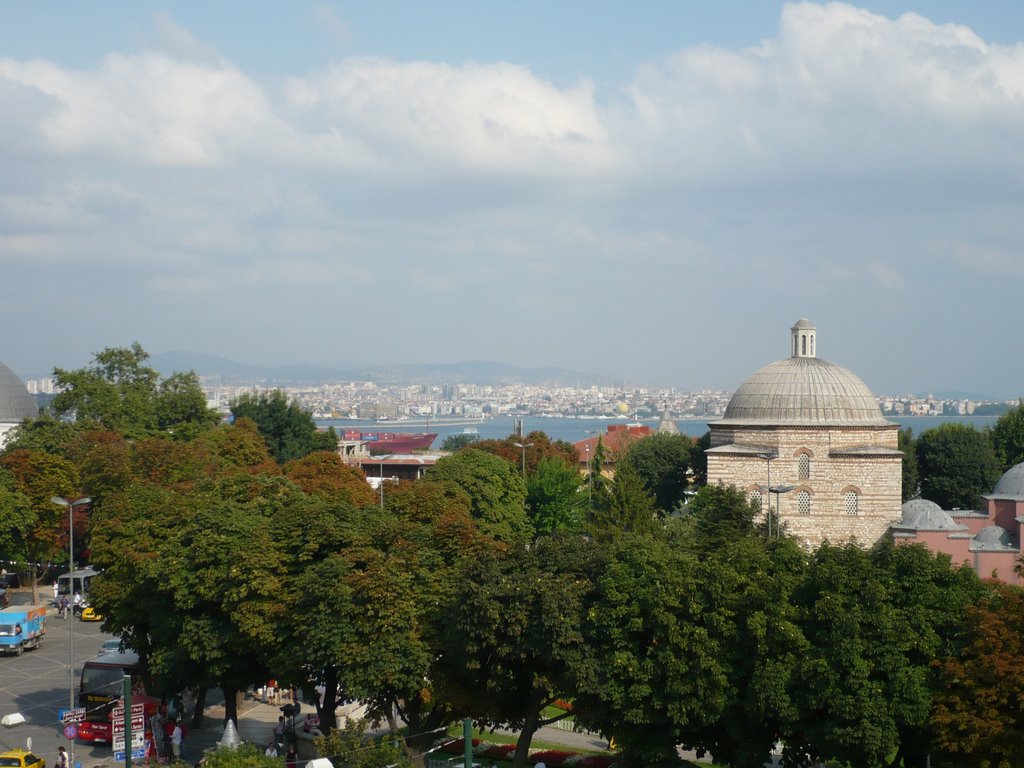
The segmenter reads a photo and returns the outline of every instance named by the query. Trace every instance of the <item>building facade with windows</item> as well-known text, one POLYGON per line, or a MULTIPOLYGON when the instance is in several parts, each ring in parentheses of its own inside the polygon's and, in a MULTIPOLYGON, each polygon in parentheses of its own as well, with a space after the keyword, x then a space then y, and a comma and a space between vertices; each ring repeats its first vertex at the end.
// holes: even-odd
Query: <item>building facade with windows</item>
POLYGON ((836 543, 852 540, 869 547, 887 534, 892 523, 901 519, 902 453, 897 449, 898 425, 885 420, 872 393, 860 379, 845 368, 817 357, 816 327, 803 318, 790 329, 789 358, 770 364, 752 374, 733 394, 722 420, 710 422, 711 446, 707 452, 709 481, 736 485, 762 508, 762 518, 769 515, 773 530, 781 528, 813 548, 827 540, 836 543))

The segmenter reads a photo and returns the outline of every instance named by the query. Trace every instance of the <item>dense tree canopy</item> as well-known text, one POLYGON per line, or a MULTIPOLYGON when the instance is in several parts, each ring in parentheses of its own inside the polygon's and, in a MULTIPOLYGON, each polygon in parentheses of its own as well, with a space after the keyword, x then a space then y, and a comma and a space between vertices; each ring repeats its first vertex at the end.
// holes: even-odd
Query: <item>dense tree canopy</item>
POLYGON ((1020 400, 1016 407, 1012 407, 996 421, 991 430, 990 436, 1000 469, 1004 471, 1015 465, 1024 461, 1024 400, 1020 400))
POLYGON ((954 423, 946 423, 937 428, 925 431, 917 441, 917 449, 921 480, 921 496, 938 504, 944 509, 974 509, 979 502, 981 494, 990 492, 999 476, 999 468, 990 440, 986 434, 969 425, 954 423))
POLYGON ((290 402, 282 390, 254 394, 244 393, 231 404, 231 413, 236 417, 247 417, 255 422, 273 457, 280 464, 302 457, 314 451, 323 450, 331 451, 337 449, 337 438, 333 431, 319 433, 311 415, 294 402, 290 402))
POLYGON ((898 430, 898 449, 903 452, 902 463, 902 501, 906 501, 918 497, 920 490, 920 484, 917 451, 917 443, 910 428, 898 430))
POLYGON ((522 476, 510 462, 473 446, 441 459, 426 474, 424 481, 441 484, 453 496, 463 495, 468 498, 472 515, 486 534, 505 542, 521 542, 533 535, 532 526, 526 513, 526 488, 522 476))
POLYGON ((652 496, 655 507, 663 515, 671 512, 683 503, 688 485, 687 475, 694 442, 686 435, 658 433, 632 443, 615 463, 617 474, 626 466, 634 472, 646 491, 652 496))
POLYGON ((92 363, 84 368, 72 370, 54 368, 54 384, 60 390, 50 406, 58 416, 71 415, 78 421, 93 422, 115 433, 132 438, 139 438, 155 434, 169 434, 185 440, 217 424, 220 417, 208 408, 195 373, 176 373, 161 382, 158 372, 144 364, 149 356, 136 341, 129 348, 107 348, 95 355, 92 363))

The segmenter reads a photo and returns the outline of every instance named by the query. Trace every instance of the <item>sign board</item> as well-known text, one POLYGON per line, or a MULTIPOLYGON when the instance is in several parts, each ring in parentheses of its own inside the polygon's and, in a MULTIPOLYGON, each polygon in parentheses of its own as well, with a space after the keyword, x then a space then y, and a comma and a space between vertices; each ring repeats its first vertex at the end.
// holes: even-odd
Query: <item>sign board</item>
MULTIPOLYGON (((133 760, 140 760, 146 758, 146 749, 144 748, 137 749, 133 748, 131 751, 131 756, 133 760)), ((120 751, 114 751, 114 761, 123 763, 125 760, 125 752, 123 749, 120 751)))
MULTIPOLYGON (((124 718, 125 711, 123 703, 119 703, 113 710, 113 716, 115 720, 124 718)), ((138 715, 140 716, 144 714, 144 703, 139 703, 137 704, 132 704, 131 709, 131 715, 134 716, 138 715)))
MULTIPOLYGON (((145 748, 146 744, 145 734, 140 731, 138 732, 133 732, 131 741, 132 749, 145 748)), ((119 734, 114 734, 112 742, 112 748, 116 751, 124 751, 125 747, 125 743, 124 732, 119 734)))
POLYGON ((76 708, 74 709, 64 709, 60 710, 60 718, 62 724, 79 723, 84 721, 86 717, 86 708, 76 708))
POLYGON ((73 724, 69 724, 63 727, 63 734, 66 739, 72 740, 77 737, 77 726, 73 724))
MULTIPOLYGON (((144 718, 143 714, 132 715, 130 723, 131 729, 134 733, 138 732, 141 733, 144 729, 144 718)), ((124 734, 125 730, 125 724, 123 717, 114 719, 112 723, 112 730, 113 734, 124 734)))

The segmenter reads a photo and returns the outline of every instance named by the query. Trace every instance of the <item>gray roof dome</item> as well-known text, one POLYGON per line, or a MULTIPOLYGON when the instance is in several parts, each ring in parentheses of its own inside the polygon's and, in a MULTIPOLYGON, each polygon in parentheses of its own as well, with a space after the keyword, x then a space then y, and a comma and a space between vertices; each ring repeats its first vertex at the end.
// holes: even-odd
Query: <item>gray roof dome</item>
POLYGON ((1024 462, 1023 462, 1012 467, 1004 473, 998 482, 994 490, 992 495, 1024 498, 1024 462))
POLYGON ((949 531, 966 530, 967 526, 958 523, 936 503, 922 498, 906 501, 902 506, 902 520, 891 524, 895 528, 934 531, 949 531))
POLYGON ((34 397, 30 394, 21 380, 12 370, 0 362, 0 423, 19 423, 26 418, 35 418, 38 414, 39 409, 34 397))
POLYGON ((746 379, 735 392, 730 400, 721 423, 763 425, 864 425, 883 426, 891 424, 882 416, 879 406, 870 390, 859 378, 845 368, 816 357, 816 327, 805 319, 801 319, 791 327, 791 357, 765 366, 746 379))
POLYGON ((1001 527, 997 526, 989 526, 982 529, 975 537, 970 546, 970 551, 995 551, 1016 550, 1017 548, 1015 541, 1009 532, 1001 527))

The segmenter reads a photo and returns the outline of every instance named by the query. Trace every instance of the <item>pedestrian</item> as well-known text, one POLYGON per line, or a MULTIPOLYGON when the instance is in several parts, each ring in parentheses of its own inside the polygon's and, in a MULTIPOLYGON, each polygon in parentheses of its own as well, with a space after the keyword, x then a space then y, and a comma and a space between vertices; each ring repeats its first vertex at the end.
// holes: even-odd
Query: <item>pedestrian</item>
POLYGON ((278 757, 278 753, 277 746, 273 739, 267 746, 265 750, 265 756, 274 758, 278 757))
POLYGON ((288 745, 285 755, 285 764, 286 768, 297 768, 297 762, 298 756, 296 747, 294 743, 288 745))
POLYGON ((68 757, 64 746, 58 746, 58 753, 55 764, 55 768, 68 768, 68 757))
POLYGON ((59 590, 58 583, 55 579, 52 586, 54 606, 58 605, 58 592, 59 590))
POLYGON ((171 735, 172 751, 173 755, 176 760, 181 758, 182 754, 182 742, 183 736, 180 721, 175 720, 174 724, 174 728, 171 735))
POLYGON ((283 716, 279 716, 277 724, 274 729, 274 735, 275 741, 280 750, 284 746, 285 720, 283 716))
POLYGON ((62 595, 59 608, 60 614, 62 619, 66 620, 70 606, 70 604, 67 595, 62 595))

